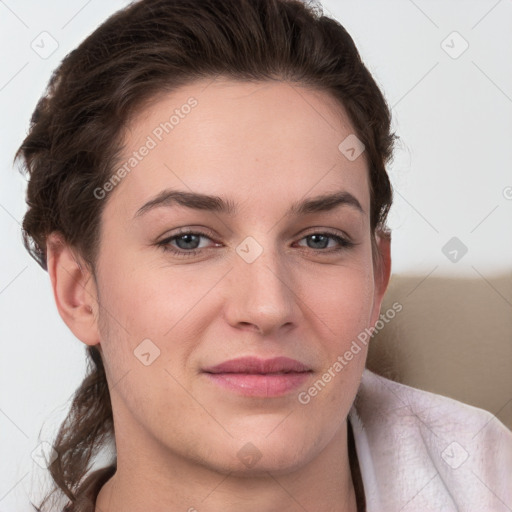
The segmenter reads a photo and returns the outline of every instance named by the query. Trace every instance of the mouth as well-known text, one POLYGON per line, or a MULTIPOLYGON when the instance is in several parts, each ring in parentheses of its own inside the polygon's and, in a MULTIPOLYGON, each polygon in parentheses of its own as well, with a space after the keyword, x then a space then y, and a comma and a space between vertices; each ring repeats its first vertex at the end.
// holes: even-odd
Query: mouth
POLYGON ((292 391, 304 383, 309 377, 313 371, 310 367, 296 360, 285 357, 278 357, 266 360, 253 357, 245 357, 227 361, 215 366, 204 369, 203 372, 209 380, 223 388, 242 395, 258 397, 272 397, 281 396, 292 391))

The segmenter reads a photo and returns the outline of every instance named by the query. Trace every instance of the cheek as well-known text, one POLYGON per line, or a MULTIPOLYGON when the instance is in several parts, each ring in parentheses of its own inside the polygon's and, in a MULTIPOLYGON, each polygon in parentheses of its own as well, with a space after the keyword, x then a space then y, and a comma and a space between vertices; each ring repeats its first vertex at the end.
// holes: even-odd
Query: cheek
POLYGON ((208 280, 194 280, 192 275, 188 278, 185 272, 163 266, 155 267, 143 262, 137 265, 124 264, 120 262, 111 271, 103 272, 101 277, 102 301, 113 318, 120 324, 133 336, 138 336, 142 335, 160 337, 172 328, 180 319, 185 317, 191 310, 209 284, 208 280))
POLYGON ((119 408, 127 407, 131 414, 138 416, 140 422, 158 422, 162 411, 153 405, 158 402, 167 407, 171 396, 173 406, 180 408, 190 407, 190 397, 170 375, 175 375, 179 382, 183 381, 182 375, 174 369, 184 369, 188 353, 192 350, 194 341, 188 324, 187 306, 192 300, 189 295, 195 296, 194 291, 177 292, 182 288, 176 281, 172 283, 158 279, 150 272, 139 270, 125 273, 120 266, 102 278, 100 291, 103 306, 100 310, 100 335, 105 364, 116 404, 119 408))
POLYGON ((340 344, 348 342, 369 326, 373 305, 374 288, 372 267, 368 263, 334 268, 322 274, 311 275, 303 274, 299 277, 303 291, 304 301, 310 312, 309 316, 318 318, 316 323, 328 339, 332 339, 333 348, 340 348, 340 344))
MULTIPOLYGON (((219 280, 217 272, 200 273, 191 269, 174 269, 161 265, 136 264, 129 265, 125 262, 118 262, 117 266, 111 266, 111 270, 102 272, 98 280, 102 306, 100 310, 100 333, 102 348, 109 362, 113 379, 121 378, 127 371, 139 370, 142 362, 136 357, 149 351, 153 368, 167 367, 175 369, 182 369, 186 367, 189 356, 200 342, 202 333, 207 327, 215 312, 212 302, 215 292, 208 294, 219 280)), ((154 372, 147 372, 142 379, 154 379, 154 372)))

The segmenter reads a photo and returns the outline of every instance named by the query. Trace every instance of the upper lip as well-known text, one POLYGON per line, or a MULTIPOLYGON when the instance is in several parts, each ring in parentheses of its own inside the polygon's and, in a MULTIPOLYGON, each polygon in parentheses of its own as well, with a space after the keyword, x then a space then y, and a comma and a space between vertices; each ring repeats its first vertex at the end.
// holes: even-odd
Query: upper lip
POLYGON ((282 356, 269 359, 262 359, 254 357, 242 357, 226 361, 214 366, 205 368, 203 371, 209 373, 236 373, 259 374, 284 373, 297 372, 307 372, 312 370, 308 366, 296 360, 282 356))

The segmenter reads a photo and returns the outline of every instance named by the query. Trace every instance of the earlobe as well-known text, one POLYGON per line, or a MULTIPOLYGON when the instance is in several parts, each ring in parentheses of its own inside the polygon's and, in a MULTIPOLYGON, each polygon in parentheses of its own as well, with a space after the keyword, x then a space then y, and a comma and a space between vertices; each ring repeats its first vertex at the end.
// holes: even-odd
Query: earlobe
POLYGON ((95 345, 99 343, 99 332, 97 326, 97 292, 94 280, 91 272, 87 267, 76 255, 60 233, 54 232, 47 237, 47 266, 51 281, 55 302, 60 315, 66 324, 79 340, 88 345, 95 345))

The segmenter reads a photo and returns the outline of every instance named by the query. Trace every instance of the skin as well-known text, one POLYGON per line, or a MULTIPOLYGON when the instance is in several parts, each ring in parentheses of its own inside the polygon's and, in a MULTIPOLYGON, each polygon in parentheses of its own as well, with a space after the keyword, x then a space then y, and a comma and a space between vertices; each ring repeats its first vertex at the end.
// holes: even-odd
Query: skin
POLYGON ((71 330, 86 345, 99 345, 104 359, 114 415, 118 470, 99 492, 96 512, 164 510, 202 511, 356 511, 356 506, 347 453, 347 416, 358 389, 366 358, 365 348, 306 405, 298 402, 298 392, 306 390, 347 350, 360 332, 377 322, 391 269, 389 239, 376 238, 383 264, 377 267, 372 260, 368 167, 364 154, 350 162, 337 147, 354 130, 343 108, 326 93, 282 82, 247 83, 221 79, 197 82, 156 98, 134 117, 125 138, 123 163, 172 112, 193 96, 199 103, 107 196, 101 223, 100 249, 93 276, 78 254, 55 232, 48 240, 48 265, 58 311, 71 330), (264 358, 285 355, 309 365, 313 370, 305 385, 280 397, 247 397, 215 385, 200 370, 236 357, 249 355, 264 358), (177 205, 156 208, 134 218, 139 208, 167 188, 218 195, 237 204, 237 211, 231 214, 192 209, 177 205), (364 212, 346 204, 329 211, 292 216, 285 212, 296 201, 344 190, 356 197, 364 212), (175 239, 167 244, 183 252, 199 246, 198 255, 181 258, 156 245, 185 226, 208 235, 194 240, 175 239), (159 348, 160 356, 146 367, 133 353, 144 338, 159 348), (240 256, 236 249, 250 235, 264 250, 251 264, 240 256), (251 468, 236 454, 247 444, 262 457, 251 468), (356 245, 344 248, 331 235, 348 238, 356 245), (318 242, 309 235, 327 232, 329 237, 318 242))

